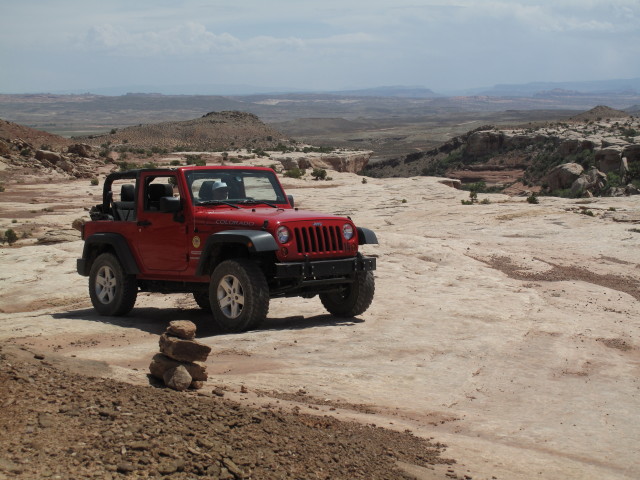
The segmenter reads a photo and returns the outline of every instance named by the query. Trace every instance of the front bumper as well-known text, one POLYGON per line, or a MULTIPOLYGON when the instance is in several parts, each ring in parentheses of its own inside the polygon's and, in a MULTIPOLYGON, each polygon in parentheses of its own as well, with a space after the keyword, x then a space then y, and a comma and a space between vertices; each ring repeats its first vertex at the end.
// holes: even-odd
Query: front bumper
POLYGON ((302 262, 280 263, 275 264, 276 270, 275 279, 295 279, 343 277, 356 272, 376 270, 376 258, 372 257, 359 256, 351 258, 336 260, 327 260, 302 262))

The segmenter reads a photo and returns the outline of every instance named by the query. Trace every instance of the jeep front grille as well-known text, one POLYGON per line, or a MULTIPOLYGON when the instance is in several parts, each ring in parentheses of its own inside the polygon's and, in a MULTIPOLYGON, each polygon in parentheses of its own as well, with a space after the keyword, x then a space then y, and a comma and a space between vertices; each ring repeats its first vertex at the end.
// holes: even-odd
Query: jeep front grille
POLYGON ((345 251, 345 245, 340 226, 312 226, 310 227, 298 227, 294 228, 294 233, 297 247, 299 253, 304 254, 331 253, 340 253, 345 251))

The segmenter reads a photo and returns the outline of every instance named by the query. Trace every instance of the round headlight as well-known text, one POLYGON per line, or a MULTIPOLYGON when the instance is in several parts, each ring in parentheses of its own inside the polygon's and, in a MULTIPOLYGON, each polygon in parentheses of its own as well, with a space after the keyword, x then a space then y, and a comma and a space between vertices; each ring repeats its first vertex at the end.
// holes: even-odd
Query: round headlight
POLYGON ((344 224, 343 227, 343 233, 344 237, 346 240, 350 240, 353 236, 353 227, 349 224, 344 224))
POLYGON ((276 232, 279 242, 283 244, 289 241, 290 233, 287 227, 283 226, 279 226, 276 232))

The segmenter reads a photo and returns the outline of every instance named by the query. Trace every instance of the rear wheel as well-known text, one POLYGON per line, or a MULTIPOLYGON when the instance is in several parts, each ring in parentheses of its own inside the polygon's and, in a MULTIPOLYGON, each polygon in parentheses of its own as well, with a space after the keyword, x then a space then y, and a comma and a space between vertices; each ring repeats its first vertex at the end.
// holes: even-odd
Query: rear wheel
POLYGON ((267 316, 269 305, 269 289, 263 272, 256 264, 246 259, 235 259, 221 262, 215 269, 212 275, 209 290, 209 296, 211 309, 214 320, 223 329, 230 332, 238 332, 256 328, 267 316))
POLYGON ((340 291, 320 294, 320 298, 322 303, 329 313, 335 316, 342 317, 353 317, 364 313, 368 308, 371 305, 375 291, 375 282, 373 274, 370 270, 366 272, 356 272, 353 283, 346 286, 340 291))
POLYGON ((101 315, 118 316, 125 315, 131 311, 137 298, 137 288, 135 276, 126 274, 117 257, 110 253, 103 253, 96 258, 91 268, 89 278, 89 293, 93 306, 101 315))

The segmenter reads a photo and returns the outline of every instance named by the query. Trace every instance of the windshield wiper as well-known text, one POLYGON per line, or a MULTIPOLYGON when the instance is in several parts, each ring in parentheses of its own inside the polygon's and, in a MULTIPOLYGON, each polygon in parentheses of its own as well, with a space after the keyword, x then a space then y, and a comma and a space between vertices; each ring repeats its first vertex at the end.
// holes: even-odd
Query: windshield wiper
POLYGON ((247 205, 248 204, 263 204, 273 208, 278 208, 275 204, 260 200, 250 199, 245 199, 247 200, 243 200, 236 202, 239 204, 247 205))
POLYGON ((221 200, 208 200, 206 201, 200 201, 196 203, 197 206, 214 205, 226 205, 234 208, 239 209, 240 207, 233 203, 221 200))

